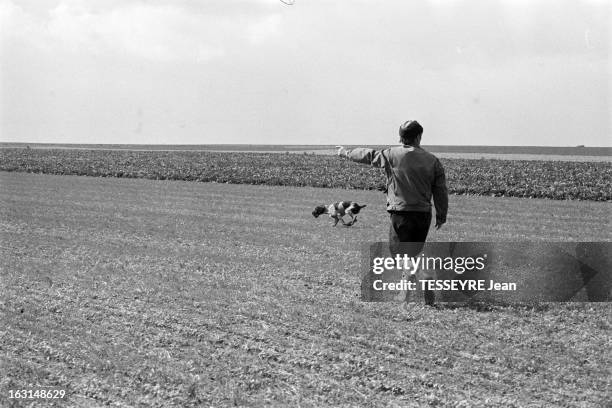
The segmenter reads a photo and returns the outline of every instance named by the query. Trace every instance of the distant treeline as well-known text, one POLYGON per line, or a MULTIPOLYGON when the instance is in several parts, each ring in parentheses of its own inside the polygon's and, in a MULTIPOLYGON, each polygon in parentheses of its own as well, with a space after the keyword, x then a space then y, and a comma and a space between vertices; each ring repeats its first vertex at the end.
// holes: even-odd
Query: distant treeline
MULTIPOLYGON (((45 149, 79 149, 153 151, 214 151, 269 152, 328 150, 333 150, 335 145, 280 145, 258 144, 212 144, 190 145, 172 145, 156 144, 152 145, 140 144, 65 144, 43 143, 0 143, 0 148, 22 148, 45 149)), ((576 156, 612 156, 612 147, 586 147, 582 146, 570 147, 522 146, 464 146, 442 145, 423 145, 426 150, 436 153, 474 153, 507 154, 559 155, 576 156)), ((364 147, 384 148, 389 146, 369 145, 364 147)))

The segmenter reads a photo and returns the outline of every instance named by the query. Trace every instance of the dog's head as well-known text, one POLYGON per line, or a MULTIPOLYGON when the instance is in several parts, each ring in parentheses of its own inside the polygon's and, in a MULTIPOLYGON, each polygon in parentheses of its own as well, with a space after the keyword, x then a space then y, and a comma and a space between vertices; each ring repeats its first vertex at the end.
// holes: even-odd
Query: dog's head
POLYGON ((326 208, 323 206, 316 206, 311 214, 316 218, 320 215, 325 213, 326 212, 326 208))
POLYGON ((361 209, 366 207, 368 205, 360 205, 356 203, 353 205, 353 209, 350 211, 355 215, 359 213, 361 209))

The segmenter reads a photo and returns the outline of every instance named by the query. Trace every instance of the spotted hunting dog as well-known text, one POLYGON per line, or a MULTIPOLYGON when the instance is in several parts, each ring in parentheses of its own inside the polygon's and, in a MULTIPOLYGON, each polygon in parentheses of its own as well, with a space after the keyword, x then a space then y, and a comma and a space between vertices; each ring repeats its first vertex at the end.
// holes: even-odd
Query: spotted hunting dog
POLYGON ((360 205, 355 202, 349 201, 343 201, 327 205, 327 206, 322 205, 316 206, 312 214, 316 218, 323 214, 328 214, 331 218, 335 220, 333 226, 337 225, 339 221, 346 226, 352 226, 357 220, 356 216, 362 208, 366 207, 366 205, 360 205), (343 218, 346 215, 352 219, 347 224, 343 218))

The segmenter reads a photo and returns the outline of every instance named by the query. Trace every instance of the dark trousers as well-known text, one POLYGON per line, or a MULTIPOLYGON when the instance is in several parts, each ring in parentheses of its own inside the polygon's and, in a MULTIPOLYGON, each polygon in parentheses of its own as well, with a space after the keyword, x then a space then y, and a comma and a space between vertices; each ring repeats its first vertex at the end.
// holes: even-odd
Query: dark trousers
POLYGON ((432 216, 431 212, 424 212, 409 211, 405 212, 394 212, 390 213, 390 219, 391 223, 389 233, 389 241, 393 253, 393 248, 400 250, 403 255, 405 253, 412 257, 419 254, 423 248, 431 224, 432 216))
MULTIPOLYGON (((432 216, 431 212, 422 212, 411 211, 407 212, 396 212, 390 213, 390 220, 391 222, 389 234, 389 241, 390 251, 393 256, 397 254, 406 254, 411 257, 417 256, 423 249, 432 220, 432 216)), ((424 290, 424 299, 426 304, 433 305, 435 301, 434 291, 424 290)))

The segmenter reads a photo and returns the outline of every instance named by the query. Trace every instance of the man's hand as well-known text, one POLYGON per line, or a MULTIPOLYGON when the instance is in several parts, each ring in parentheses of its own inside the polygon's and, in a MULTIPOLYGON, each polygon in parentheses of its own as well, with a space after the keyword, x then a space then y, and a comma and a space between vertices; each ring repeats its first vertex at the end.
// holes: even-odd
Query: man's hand
POLYGON ((336 146, 337 150, 338 148, 337 154, 338 156, 343 157, 348 157, 348 150, 342 146, 336 146))
POLYGON ((440 220, 436 221, 435 228, 437 230, 439 230, 445 222, 439 221, 440 220))

